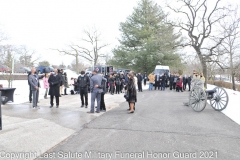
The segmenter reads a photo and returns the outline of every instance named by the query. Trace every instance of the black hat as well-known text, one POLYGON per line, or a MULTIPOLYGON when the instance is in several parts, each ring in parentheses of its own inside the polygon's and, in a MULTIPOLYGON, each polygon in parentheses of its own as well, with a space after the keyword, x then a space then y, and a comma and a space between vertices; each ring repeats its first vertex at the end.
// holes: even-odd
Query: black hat
POLYGON ((85 71, 82 71, 79 73, 84 74, 85 74, 85 71))

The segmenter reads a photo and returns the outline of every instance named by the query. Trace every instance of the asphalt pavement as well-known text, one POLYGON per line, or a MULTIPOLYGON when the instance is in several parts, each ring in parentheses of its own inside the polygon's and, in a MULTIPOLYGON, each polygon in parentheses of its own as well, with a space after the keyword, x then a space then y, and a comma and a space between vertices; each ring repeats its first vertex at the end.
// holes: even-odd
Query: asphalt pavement
POLYGON ((85 124, 84 126, 69 137, 57 145, 41 155, 38 159, 127 159, 209 159, 236 160, 240 160, 240 126, 220 112, 213 110, 208 104, 203 112, 195 112, 189 107, 184 106, 182 102, 187 102, 188 98, 189 92, 178 92, 166 90, 167 91, 146 91, 138 93, 138 101, 136 104, 136 110, 134 114, 128 114, 127 109, 129 105, 125 102, 121 103, 119 107, 115 108, 85 124))

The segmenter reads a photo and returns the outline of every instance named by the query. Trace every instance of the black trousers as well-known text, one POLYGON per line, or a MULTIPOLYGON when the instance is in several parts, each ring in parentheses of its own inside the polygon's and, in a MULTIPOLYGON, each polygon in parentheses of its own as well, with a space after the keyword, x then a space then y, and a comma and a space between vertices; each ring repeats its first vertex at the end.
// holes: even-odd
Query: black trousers
POLYGON ((32 92, 30 84, 29 87, 29 102, 32 102, 32 92))
POLYGON ((183 83, 183 90, 187 89, 186 88, 187 83, 185 83, 187 82, 183 83))
MULTIPOLYGON (((51 106, 53 106, 53 102, 54 96, 52 94, 50 97, 50 102, 51 106)), ((57 96, 55 96, 56 101, 56 105, 59 106, 59 97, 57 96)))
POLYGON ((146 85, 146 79, 144 79, 144 85, 146 85))
POLYGON ((141 91, 142 91, 142 82, 138 82, 138 90, 141 91))
POLYGON ((188 83, 189 92, 191 89, 191 83, 188 83))
POLYGON ((173 82, 173 87, 174 91, 176 88, 176 84, 177 83, 173 82))
POLYGON ((120 85, 116 85, 116 94, 119 94, 120 90, 120 85))
POLYGON ((113 83, 111 84, 110 82, 110 93, 113 94, 114 94, 114 84, 113 83))
POLYGON ((80 88, 80 96, 82 105, 84 105, 84 96, 85 98, 85 105, 88 106, 88 92, 87 88, 80 88))
POLYGON ((106 110, 104 98, 105 93, 101 93, 101 97, 100 110, 106 110))
POLYGON ((171 91, 173 87, 173 82, 172 83, 171 81, 169 85, 171 91))
POLYGON ((155 91, 157 87, 159 91, 160 85, 160 81, 156 81, 155 84, 155 91))

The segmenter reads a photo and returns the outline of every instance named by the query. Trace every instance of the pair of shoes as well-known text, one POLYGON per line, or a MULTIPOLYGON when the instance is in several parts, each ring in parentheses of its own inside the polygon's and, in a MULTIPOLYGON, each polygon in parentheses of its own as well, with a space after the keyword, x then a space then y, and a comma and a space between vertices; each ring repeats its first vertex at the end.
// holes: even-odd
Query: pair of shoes
POLYGON ((99 112, 106 112, 106 110, 102 110, 99 112))
POLYGON ((85 107, 83 106, 85 105, 81 105, 81 108, 85 107))
POLYGON ((93 114, 95 113, 90 111, 86 113, 93 114))
POLYGON ((87 104, 85 107, 86 108, 88 108, 87 104))
POLYGON ((96 113, 100 113, 100 111, 95 111, 96 113))
POLYGON ((54 106, 52 105, 49 107, 52 108, 54 106))
POLYGON ((56 108, 59 108, 59 105, 57 105, 56 108))
POLYGON ((129 115, 130 114, 134 113, 134 111, 129 111, 129 115))

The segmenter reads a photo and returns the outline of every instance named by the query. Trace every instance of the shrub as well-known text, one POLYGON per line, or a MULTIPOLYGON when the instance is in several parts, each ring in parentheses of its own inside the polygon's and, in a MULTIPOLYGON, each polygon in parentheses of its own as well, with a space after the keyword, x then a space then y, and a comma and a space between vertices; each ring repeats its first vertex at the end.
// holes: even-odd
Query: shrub
MULTIPOLYGON (((216 86, 225 88, 232 89, 232 83, 218 80, 219 81, 214 81, 210 80, 209 82, 208 80, 208 84, 216 85, 216 86)), ((238 91, 240 91, 240 85, 239 84, 235 84, 237 92, 238 91)))

